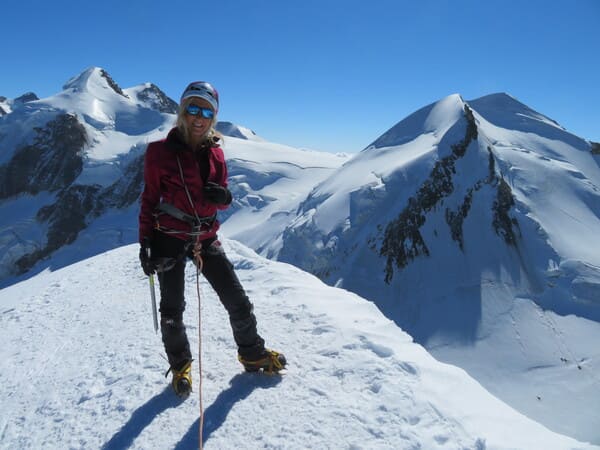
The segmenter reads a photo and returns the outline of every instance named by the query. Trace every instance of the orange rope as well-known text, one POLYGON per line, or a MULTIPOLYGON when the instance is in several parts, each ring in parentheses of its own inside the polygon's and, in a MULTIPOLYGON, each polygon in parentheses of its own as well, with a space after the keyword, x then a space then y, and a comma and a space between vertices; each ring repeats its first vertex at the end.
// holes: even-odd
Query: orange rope
POLYGON ((202 450, 203 446, 203 428, 204 418, 202 394, 202 347, 201 343, 202 339, 201 337, 202 333, 201 323, 201 303, 200 286, 199 275, 202 270, 203 262, 201 255, 201 246, 200 241, 197 241, 196 245, 194 246, 193 253, 196 269, 196 282, 198 301, 198 315, 199 319, 198 334, 198 349, 199 379, 199 408, 200 412, 199 425, 199 449, 202 450))

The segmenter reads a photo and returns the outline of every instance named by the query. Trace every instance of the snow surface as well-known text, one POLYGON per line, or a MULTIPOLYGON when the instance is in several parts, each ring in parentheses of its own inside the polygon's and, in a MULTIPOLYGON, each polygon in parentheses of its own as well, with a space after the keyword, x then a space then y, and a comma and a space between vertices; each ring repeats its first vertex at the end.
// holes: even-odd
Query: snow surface
POLYGON ((0 202, 0 217, 9 218, 9 220, 0 222, 0 276, 9 276, 8 270, 13 261, 23 254, 39 250, 41 242, 44 242, 46 238, 47 226, 42 224, 35 220, 35 216, 40 207, 51 204, 56 197, 52 194, 46 192, 37 196, 23 195, 0 202))
MULTIPOLYGON (((4 138, 2 142, 3 146, 0 156, 0 164, 9 160, 15 149, 32 139, 35 127, 42 127, 60 112, 75 114, 83 125, 90 140, 85 148, 83 171, 75 182, 77 184, 98 184, 102 186, 108 186, 122 176, 121 168, 123 158, 127 159, 143 151, 147 143, 164 137, 175 120, 174 115, 162 113, 143 106, 135 96, 127 94, 128 90, 124 90, 124 95, 117 93, 109 84, 100 67, 91 67, 67 82, 58 94, 42 99, 13 106, 13 110, 0 124, 0 136, 16 137, 17 141, 4 138)), ((131 88, 130 94, 135 94, 137 88, 131 88)))
MULTIPOLYGON (((438 362, 379 312, 373 304, 349 292, 326 286, 314 277, 288 265, 267 260, 235 241, 225 241, 225 248, 254 303, 260 331, 270 345, 286 353, 289 363, 288 373, 281 377, 242 373, 225 313, 212 290, 201 280, 202 324, 202 393, 204 405, 204 449, 240 448, 453 449, 588 449, 597 448, 551 432, 497 400, 460 369, 438 362)), ((199 362, 194 363, 195 392, 183 403, 174 397, 163 374, 167 364, 162 356, 162 344, 152 328, 147 279, 140 273, 136 246, 130 244, 53 272, 48 271, 0 291, 0 378, 1 390, 0 448, 101 448, 105 449, 198 448, 199 415, 199 362)), ((194 267, 189 263, 186 274, 187 322, 192 349, 198 348, 198 314, 194 267)))
MULTIPOLYGON (((0 101, 0 107, 4 113, 5 114, 9 114, 12 110, 11 101, 10 99, 6 99, 2 101, 0 101)), ((2 117, 2 112, 0 112, 0 117, 2 117)))
MULTIPOLYGON (((163 139, 175 121, 175 115, 162 113, 152 108, 159 99, 150 82, 121 90, 124 95, 114 91, 100 67, 90 67, 67 82, 62 91, 53 96, 21 105, 0 121, 0 164, 9 160, 15 150, 34 138, 34 127, 42 127, 62 111, 75 114, 86 129, 88 142, 84 149, 83 169, 73 184, 108 186, 128 175, 124 173, 129 164, 144 153, 148 142, 163 139), (137 97, 141 91, 145 91, 144 102, 137 97)), ((235 239, 242 239, 265 255, 275 255, 281 246, 280 235, 312 187, 349 159, 351 155, 303 150, 268 142, 244 127, 221 121, 218 125, 226 132, 239 137, 225 136, 223 146, 229 165, 230 182, 236 201, 220 218, 221 222, 228 221, 225 232, 235 239)), ((131 228, 137 221, 137 208, 129 208, 125 211, 110 211, 90 224, 73 244, 59 250, 51 263, 64 265, 115 247, 137 241, 137 232, 131 228)), ((16 219, 7 214, 0 221, 0 258, 6 270, 0 273, 5 285, 13 281, 8 279, 11 264, 25 254, 45 245, 45 234, 35 219, 35 199, 28 199, 30 215, 18 214, 16 219)), ((11 199, 1 203, 7 212, 14 207, 22 208, 24 201, 11 199)), ((42 261, 31 273, 36 273, 49 265, 49 261, 42 261)), ((45 198, 39 198, 39 207, 48 204, 45 198)))
POLYGON ((233 189, 234 198, 244 197, 246 204, 238 209, 232 207, 233 214, 221 218, 225 218, 221 231, 229 237, 240 240, 265 255, 277 254, 281 246, 281 239, 272 239, 279 236, 294 217, 301 202, 305 200, 311 189, 344 163, 350 159, 350 155, 298 149, 265 141, 245 140, 225 136, 223 148, 227 161, 229 173, 229 182, 233 189))
MULTIPOLYGON (((581 260, 600 268, 600 254, 598 245, 589 245, 597 241, 597 233, 600 228, 600 168, 595 164, 587 143, 559 129, 554 125, 543 122, 534 129, 523 131, 503 128, 487 120, 481 115, 477 114, 480 127, 500 158, 502 172, 514 190, 521 207, 527 211, 530 218, 543 225, 552 246, 563 258, 581 260), (556 137, 564 137, 557 141, 556 137)), ((509 126, 514 124, 499 120, 495 122, 509 126)))
POLYGON ((588 143, 506 94, 496 94, 467 102, 453 95, 408 116, 314 188, 284 233, 282 251, 276 256, 318 274, 330 284, 346 288, 370 300, 440 360, 463 367, 489 391, 523 413, 555 431, 599 444, 600 414, 600 352, 597 345, 600 333, 600 171, 588 143), (385 260, 379 253, 381 232, 405 207, 429 178, 435 163, 450 155, 452 146, 464 139, 466 124, 462 112, 466 103, 472 108, 479 135, 453 167, 452 191, 432 209, 418 229, 429 251, 396 270, 389 286, 384 280, 385 260), (509 214, 519 222, 516 247, 509 247, 492 226, 497 187, 490 181, 490 150, 493 156, 495 175, 509 185, 516 202, 509 214), (462 249, 451 234, 446 213, 460 211, 471 188, 470 211, 461 226, 464 241, 462 249))
MULTIPOLYGON (((416 261, 395 278, 389 302, 377 300, 382 290, 381 262, 365 245, 377 225, 393 219, 429 174, 436 160, 448 155, 449 144, 460 140, 463 99, 454 94, 409 116, 356 157, 300 150, 264 141, 245 128, 237 127, 244 139, 224 138, 235 202, 222 216, 221 235, 239 240, 265 256, 278 257, 287 232, 311 225, 302 249, 306 254, 343 245, 344 232, 354 233, 352 252, 325 263, 344 267, 335 282, 361 292, 394 320, 419 324, 409 329, 437 358, 463 367, 494 395, 555 431, 599 444, 600 402, 598 302, 600 298, 599 225, 599 157, 590 155, 588 143, 504 93, 469 101, 478 123, 480 143, 471 146, 457 169, 467 174, 445 206, 455 210, 467 187, 487 170, 487 145, 493 148, 497 166, 516 198, 522 237, 518 253, 510 252, 489 227, 494 190, 483 187, 476 196, 464 226, 466 252, 461 252, 447 231, 443 211, 435 211, 422 230, 434 257, 416 261)), ((219 368, 208 372, 207 417, 216 416, 208 432, 213 448, 244 447, 243 434, 262 440, 257 446, 288 448, 322 448, 573 448, 572 441, 557 440, 558 447, 547 446, 547 433, 536 443, 526 441, 532 430, 512 425, 532 422, 511 411, 509 420, 497 416, 498 402, 486 409, 470 409, 470 399, 455 399, 465 388, 440 396, 425 381, 430 363, 405 358, 407 336, 375 312, 365 313, 351 294, 323 287, 305 273, 284 271, 250 255, 238 243, 228 242, 248 289, 253 291, 261 325, 269 324, 267 339, 290 356, 297 368, 277 384, 239 373, 223 311, 216 305, 209 314, 220 315, 218 331, 210 330, 211 345, 221 350, 207 353, 219 368), (274 406, 267 401, 283 394, 274 426, 253 428, 250 418, 261 417, 274 406), (385 330, 376 339, 361 328, 371 319, 385 330), (278 307, 271 317, 259 309, 263 297, 278 307), (287 397, 279 389, 291 379, 296 387, 287 397), (472 425, 479 413, 495 424, 472 425), (290 336, 290 324, 302 328, 302 334, 290 336), (449 395, 450 406, 445 410, 438 400, 449 395), (268 396, 255 407, 256 394, 268 396), (401 369, 406 361, 420 370, 401 369), (354 308, 366 317, 355 318, 354 308), (222 348, 232 356, 223 359, 222 348)), ((0 421, 0 447, 48 447, 122 448, 134 441, 134 448, 193 447, 195 399, 177 407, 164 390, 159 339, 153 340, 139 330, 150 329, 147 290, 137 268, 135 250, 128 247, 53 273, 46 272, 0 292, 0 335, 3 341, 1 378, 13 387, 15 372, 23 371, 36 382, 20 403, 16 393, 23 389, 2 390, 0 421), (123 329, 122 320, 144 323, 132 330, 123 329), (176 436, 160 431, 176 425, 176 436), (119 252, 132 260, 123 267, 119 252), (83 412, 86 420, 77 424, 75 416, 83 412), (135 373, 137 362, 144 374, 135 373), (131 343, 123 353, 122 342, 131 343)), ((62 111, 75 112, 91 137, 78 183, 107 186, 123 175, 121 168, 144 151, 147 142, 164 137, 175 117, 152 110, 134 99, 148 83, 116 93, 94 67, 67 82, 64 91, 47 99, 11 105, 13 111, 0 121, 0 164, 33 138, 33 127, 42 126, 62 111)), ((35 267, 27 278, 47 267, 54 269, 137 240, 137 204, 123 210, 110 210, 80 233, 78 239, 35 267)), ((43 244, 46 230, 35 221, 35 210, 53 202, 53 195, 44 193, 36 197, 22 196, 1 202, 0 251, 4 263, 43 244)), ((438 389, 454 389, 445 380, 464 379, 465 373, 450 375, 436 363, 438 389)), ((478 387, 477 400, 490 397, 478 387)), ((218 303, 206 287, 207 300, 218 303)), ((191 300, 188 323, 195 314, 191 300)), ((188 299, 196 298, 189 285, 188 299)))

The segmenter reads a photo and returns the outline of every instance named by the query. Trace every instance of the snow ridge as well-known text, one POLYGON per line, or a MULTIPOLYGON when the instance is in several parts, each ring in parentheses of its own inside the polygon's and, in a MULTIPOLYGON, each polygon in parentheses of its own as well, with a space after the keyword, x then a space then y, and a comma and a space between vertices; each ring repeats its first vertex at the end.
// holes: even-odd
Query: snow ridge
MULTIPOLYGON (((221 235, 236 238, 268 257, 287 260, 318 275, 328 283, 351 290, 376 303, 382 312, 441 360, 463 367, 493 394, 554 431, 600 445, 597 428, 600 393, 598 341, 600 334, 600 252, 596 243, 600 228, 600 172, 598 144, 588 143, 507 94, 498 93, 468 102, 454 94, 411 114, 355 157, 306 151, 264 141, 248 129, 224 122, 224 146, 235 203, 221 218, 221 235), (393 277, 386 278, 386 262, 381 253, 385 230, 406 211, 403 245, 392 245, 393 277), (403 250, 415 250, 413 257, 394 259, 403 250), (476 138, 466 139, 472 122, 476 127, 476 138)), ((141 188, 141 160, 147 141, 163 138, 173 122, 176 104, 149 82, 123 90, 101 68, 91 68, 68 82, 64 91, 43 100, 30 93, 13 100, 0 98, 0 107, 9 112, 0 118, 1 165, 4 197, 0 203, 0 273, 6 285, 16 281, 6 269, 34 267, 22 276, 35 283, 35 273, 68 266, 76 261, 137 240, 137 197, 141 188), (84 129, 77 144, 66 147, 69 159, 56 150, 60 117, 68 129, 84 129), (27 161, 47 170, 34 171, 27 161)), ((329 357, 365 349, 389 362, 398 354, 393 345, 352 330, 353 348, 338 344, 329 357)), ((124 397, 125 391, 105 392, 100 381, 80 404, 95 405, 89 412, 98 416, 105 396, 124 397)), ((479 448, 492 445, 487 436, 471 433, 463 446, 479 448)), ((30 322, 23 309, 14 317, 8 297, 3 305, 13 324, 30 322)), ((69 288, 58 284, 56 290, 46 291, 30 303, 58 298, 69 288)), ((221 385, 225 403, 251 386, 236 383, 232 391, 221 385)), ((298 312, 291 321, 311 331, 319 327, 298 312)), ((66 325, 58 320, 46 328, 49 343, 66 325)), ((109 441, 116 445, 139 421, 132 421, 109 441)), ((344 400, 346 409, 376 430, 377 426, 344 400)), ((116 370, 132 361, 144 365, 146 356, 136 354, 114 366, 116 370)), ((285 349, 301 345, 308 353, 319 349, 285 341, 287 334, 280 332, 285 349)), ((209 427, 215 437, 228 412, 209 427)), ((370 415, 385 424, 385 406, 370 415)), ((96 355, 107 364, 119 354, 115 345, 113 355, 96 355)), ((379 373, 364 371, 366 376, 393 384, 379 373)), ((368 363, 394 373, 395 368, 368 359, 368 363)), ((152 411, 166 399, 159 396, 147 406, 152 411)), ((125 272, 136 278, 134 258, 125 272)), ((340 304, 332 317, 350 309, 340 304)), ((335 334, 314 332, 311 339, 335 334)), ((302 431, 318 435, 317 426, 302 431)), ((334 303, 326 293, 313 294, 334 303)), ((399 423, 412 423, 413 419, 403 416, 399 423)), ((261 285, 252 288, 266 297, 261 285)), ((344 373, 355 370, 349 362, 344 373)), ((227 408, 212 408, 221 415, 227 408)), ((0 424, 0 437, 8 429, 0 424)), ((339 324, 325 323, 337 331, 339 324)), ((376 432, 387 439, 387 430, 376 432)), ((333 370, 329 374, 346 381, 333 370)))
MULTIPOLYGON (((461 370, 435 361, 426 351, 379 313, 373 304, 343 290, 325 286, 314 277, 288 265, 265 260, 235 241, 225 241, 225 248, 254 302, 260 331, 270 345, 285 352, 290 363, 288 374, 280 378, 241 373, 225 312, 210 288, 202 281, 203 392, 205 408, 204 449, 237 448, 361 448, 388 449, 411 448, 446 449, 467 448, 490 449, 538 448, 551 449, 590 449, 594 447, 551 432, 492 397, 461 370)), ((147 280, 139 273, 136 245, 119 248, 54 272, 46 272, 0 292, 0 338, 4 344, 0 349, 3 416, 0 422, 0 448, 196 448, 198 444, 198 391, 183 403, 176 400, 163 376, 166 363, 161 357, 162 343, 152 330, 147 280), (26 384, 14 373, 26 373, 26 384)), ((190 263, 186 274, 187 324, 193 350, 198 345, 197 310, 193 267, 190 263)), ((196 361, 193 376, 198 387, 198 365, 196 361)))
POLYGON ((466 103, 454 95, 422 109, 395 125, 373 144, 314 187, 291 223, 283 231, 278 259, 295 264, 332 285, 343 287, 375 302, 382 311, 441 360, 463 367, 495 395, 554 430, 600 444, 595 404, 600 401, 600 383, 595 379, 600 354, 590 343, 600 339, 600 253, 596 237, 600 231, 600 171, 589 143, 567 132, 556 123, 505 94, 496 94, 466 103))

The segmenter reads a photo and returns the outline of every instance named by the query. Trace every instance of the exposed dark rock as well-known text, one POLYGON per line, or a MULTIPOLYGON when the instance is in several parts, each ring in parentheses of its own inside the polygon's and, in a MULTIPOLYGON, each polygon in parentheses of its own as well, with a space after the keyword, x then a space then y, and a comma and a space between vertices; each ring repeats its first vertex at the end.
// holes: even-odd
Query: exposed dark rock
MULTIPOLYGON (((393 267, 402 268, 419 255, 429 255, 429 250, 420 232, 420 228, 426 221, 426 214, 454 191, 452 176, 455 172, 455 162, 464 155, 468 146, 478 136, 477 127, 472 112, 466 104, 464 110, 467 123, 464 138, 459 142, 451 146, 452 154, 437 161, 430 175, 420 188, 415 197, 409 198, 408 204, 395 220, 389 223, 385 230, 382 244, 379 254, 387 258, 385 282, 389 283, 393 276, 393 267)), ((456 213, 450 213, 450 219, 456 228, 458 225, 456 213)), ((469 207, 464 205, 465 215, 469 207)))
POLYGON ((151 108, 159 111, 163 113, 177 114, 178 110, 178 104, 170 98, 154 84, 150 84, 150 86, 138 93, 136 98, 145 103, 151 108))
POLYGON ((469 189, 463 201, 458 210, 459 211, 454 212, 449 209, 446 209, 446 221, 450 228, 453 240, 457 241, 461 250, 464 250, 463 223, 470 209, 472 201, 474 189, 469 189))
POLYGON ((104 69, 101 69, 101 76, 107 80, 107 82, 112 89, 118 94, 124 97, 129 98, 122 90, 116 82, 110 76, 104 69))
POLYGON ((35 93, 31 92, 28 92, 13 100, 16 103, 25 103, 33 101, 40 100, 39 99, 35 93))
POLYGON ((75 180, 82 170, 83 164, 81 152, 87 141, 87 136, 84 128, 78 121, 76 116, 71 114, 61 114, 41 128, 35 128, 36 135, 32 144, 19 148, 8 163, 0 167, 0 199, 9 197, 21 193, 35 194, 41 191, 54 191, 67 187, 75 180))
POLYGON ((54 204, 41 208, 38 213, 36 219, 41 222, 47 222, 49 226, 46 245, 42 248, 20 258, 15 264, 20 274, 27 271, 40 260, 48 256, 53 252, 65 245, 72 243, 77 237, 79 232, 86 227, 86 216, 94 208, 95 198, 100 186, 91 186, 73 185, 61 192, 54 204))
MULTIPOLYGON (((393 276, 394 267, 401 269, 407 266, 410 261, 421 255, 428 256, 429 250, 419 230, 425 224, 426 218, 425 214, 440 205, 454 190, 453 176, 456 172, 455 164, 457 160, 463 157, 470 143, 477 139, 478 133, 472 110, 465 104, 465 117, 467 124, 464 138, 458 143, 451 146, 452 154, 437 161, 429 177, 420 188, 415 197, 410 198, 407 206, 396 219, 389 223, 383 233, 384 237, 379 255, 387 257, 385 282, 389 283, 393 276)), ((475 182, 471 188, 467 189, 466 195, 456 211, 446 208, 445 217, 452 237, 458 244, 460 249, 464 251, 463 224, 470 210, 474 194, 485 185, 497 186, 497 196, 493 206, 494 217, 492 225, 497 234, 503 237, 508 245, 516 245, 518 225, 516 219, 510 217, 510 209, 515 205, 510 186, 495 173, 495 160, 492 149, 488 147, 489 156, 488 173, 486 177, 475 182)))
POLYGON ((419 229, 425 222, 425 211, 421 207, 418 199, 411 197, 406 208, 401 213, 398 218, 388 224, 384 233, 384 239, 379 255, 387 257, 386 268, 386 276, 385 281, 389 283, 393 275, 393 263, 399 268, 405 267, 409 261, 415 258, 419 255, 429 255, 429 251, 420 233, 419 229))
POLYGON ((110 208, 125 208, 138 200, 141 192, 143 180, 143 153, 128 164, 119 180, 109 187, 104 189, 97 185, 73 185, 64 189, 53 204, 40 209, 36 217, 37 222, 48 223, 47 241, 44 247, 21 257, 16 263, 17 273, 23 273, 30 269, 39 261, 47 257, 60 248, 73 242, 81 231, 96 217, 100 216, 110 208))
POLYGON ((464 250, 463 223, 467 216, 471 206, 474 193, 480 190, 485 185, 498 184, 498 177, 495 172, 495 159, 491 148, 488 146, 489 159, 488 170, 489 168, 488 178, 477 181, 472 188, 469 188, 463 201, 456 212, 452 211, 448 208, 446 210, 446 221, 450 228, 452 238, 459 243, 460 250, 464 250))
POLYGON ((478 133, 477 126, 471 109, 465 104, 464 109, 465 117, 467 121, 467 127, 464 139, 460 142, 451 146, 452 150, 454 154, 458 158, 462 157, 465 153, 468 146, 472 141, 477 139, 478 133))
POLYGON ((515 203, 510 186, 506 182, 502 177, 498 183, 497 196, 493 206, 494 217, 493 222, 493 226, 497 234, 503 237, 505 241, 508 245, 516 246, 517 238, 515 232, 515 227, 518 231, 518 223, 515 219, 510 217, 509 212, 515 203))
MULTIPOLYGON (((7 114, 7 113, 0 105, 0 117, 1 117, 7 114)), ((0 102, 4 102, 8 99, 6 97, 2 96, 0 96, 0 102)))
POLYGON ((592 154, 600 154, 600 143, 592 142, 591 143, 592 150, 592 154))
POLYGON ((488 146, 487 148, 489 156, 489 173, 487 182, 490 183, 497 177, 495 169, 495 158, 492 151, 491 147, 488 146))
POLYGON ((98 202, 95 206, 94 215, 99 216, 109 208, 123 208, 128 206, 135 202, 139 199, 142 190, 143 182, 143 174, 144 154, 142 153, 128 164, 124 170, 123 176, 112 185, 100 193, 98 202))

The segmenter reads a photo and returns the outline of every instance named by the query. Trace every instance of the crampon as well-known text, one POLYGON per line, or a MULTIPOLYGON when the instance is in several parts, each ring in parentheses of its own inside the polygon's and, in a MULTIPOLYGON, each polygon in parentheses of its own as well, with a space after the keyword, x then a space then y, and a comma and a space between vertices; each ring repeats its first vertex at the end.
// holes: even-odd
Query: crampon
POLYGON ((239 355, 238 354, 238 359, 244 367, 246 372, 255 372, 262 371, 267 374, 271 375, 281 373, 286 367, 287 362, 284 355, 276 351, 265 349, 264 353, 257 359, 246 359, 239 355))
POLYGON ((170 371, 173 375, 172 382, 172 386, 177 396, 183 399, 187 398, 192 391, 191 364, 192 361, 190 360, 183 365, 179 370, 172 368, 169 369, 165 375, 166 377, 170 371))

